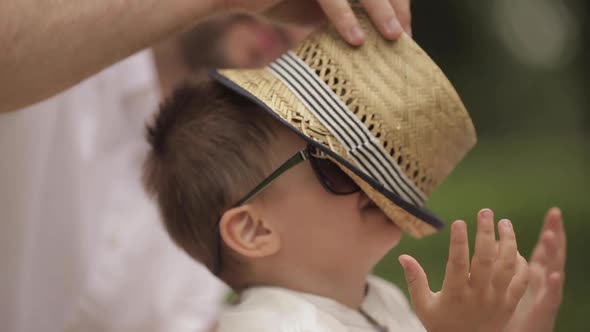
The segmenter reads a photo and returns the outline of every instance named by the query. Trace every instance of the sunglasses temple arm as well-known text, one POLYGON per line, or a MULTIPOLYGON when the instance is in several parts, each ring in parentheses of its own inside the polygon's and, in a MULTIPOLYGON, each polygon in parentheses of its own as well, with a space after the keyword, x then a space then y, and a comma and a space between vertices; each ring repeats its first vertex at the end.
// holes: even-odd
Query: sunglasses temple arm
MULTIPOLYGON (((308 159, 305 150, 301 150, 289 159, 278 168, 244 197, 243 199, 238 202, 235 206, 240 206, 248 202, 280 176, 280 175, 301 162, 308 159)), ((219 219, 214 230, 216 233, 215 237, 216 241, 213 250, 214 250, 213 254, 212 271, 215 275, 219 275, 221 268, 221 237, 219 233, 219 224, 220 220, 219 219)))
POLYGON ((278 168, 265 179, 260 183, 241 200, 235 205, 238 206, 242 205, 246 203, 255 197, 264 189, 277 179, 280 175, 303 161, 307 159, 307 157, 304 150, 297 153, 289 159, 278 168))

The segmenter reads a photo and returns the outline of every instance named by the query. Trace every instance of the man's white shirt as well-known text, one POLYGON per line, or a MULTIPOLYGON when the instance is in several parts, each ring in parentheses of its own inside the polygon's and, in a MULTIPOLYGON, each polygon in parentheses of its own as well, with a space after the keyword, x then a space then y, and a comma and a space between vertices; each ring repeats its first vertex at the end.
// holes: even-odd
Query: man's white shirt
POLYGON ((157 108, 160 97, 151 53, 145 51, 111 67, 57 96, 17 112, 0 115, 0 295, 0 330, 13 332, 102 331, 114 332, 205 331, 216 317, 220 301, 227 289, 202 267, 174 246, 161 226, 156 208, 143 191, 140 180, 141 163, 147 148, 144 137, 144 124, 157 108))

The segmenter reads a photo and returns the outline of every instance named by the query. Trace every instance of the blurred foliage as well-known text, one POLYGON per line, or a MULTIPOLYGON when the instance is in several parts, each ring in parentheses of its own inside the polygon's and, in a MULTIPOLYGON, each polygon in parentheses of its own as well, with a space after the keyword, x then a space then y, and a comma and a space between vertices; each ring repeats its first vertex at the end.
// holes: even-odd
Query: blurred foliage
POLYGON ((544 131, 590 131, 590 98, 587 93, 590 82, 590 64, 587 60, 590 53, 590 44, 586 42, 590 29, 587 15, 590 5, 586 0, 566 1, 580 31, 579 47, 573 61, 562 67, 540 69, 526 65, 511 55, 503 43, 492 14, 492 4, 499 1, 479 1, 458 0, 454 1, 413 1, 413 36, 439 65, 454 84, 474 119, 479 135, 501 135, 544 127, 544 131))
MULTIPOLYGON (((523 62, 508 51, 498 31, 498 21, 491 18, 495 1, 477 1, 458 0, 454 1, 412 1, 414 37, 439 65, 454 84, 471 114, 478 132, 479 143, 429 201, 428 207, 445 220, 463 219, 467 221, 472 242, 475 228, 475 217, 478 210, 485 207, 493 208, 498 218, 510 218, 514 223, 521 253, 527 258, 537 240, 545 212, 552 206, 562 207, 568 238, 568 255, 564 300, 555 331, 588 331, 584 315, 590 312, 590 262, 585 255, 590 246, 585 243, 590 233, 590 205, 587 201, 590 193, 590 99, 588 95, 590 65, 587 60, 590 46, 586 41, 590 31, 587 14, 589 3, 581 0, 563 2, 573 15, 580 37, 571 61, 559 66, 539 68, 523 62)), ((396 257, 403 253, 408 253, 418 258, 429 275, 431 287, 437 291, 442 284, 448 249, 449 227, 440 233, 424 240, 406 239, 381 262, 375 272, 405 289, 405 283, 396 257)))

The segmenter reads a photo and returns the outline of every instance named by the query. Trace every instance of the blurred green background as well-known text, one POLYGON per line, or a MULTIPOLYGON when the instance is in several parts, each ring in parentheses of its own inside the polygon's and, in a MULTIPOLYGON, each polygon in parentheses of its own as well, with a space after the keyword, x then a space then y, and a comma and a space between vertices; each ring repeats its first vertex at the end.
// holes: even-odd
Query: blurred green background
MULTIPOLYGON (((581 0, 560 1, 542 0, 505 0, 483 1, 456 0, 452 1, 416 1, 412 3, 414 37, 439 65, 457 89, 473 119, 478 133, 478 144, 431 198, 427 206, 448 222, 458 219, 465 219, 473 242, 476 212, 483 207, 493 208, 498 218, 509 218, 514 223, 521 253, 528 258, 539 234, 545 212, 554 205, 562 208, 568 239, 568 255, 564 296, 555 331, 589 331, 585 317, 590 313, 590 261, 586 256, 590 234, 590 205, 587 201, 590 193, 590 107, 588 91, 590 85, 588 2, 581 0)), ((422 263, 429 277, 432 290, 439 290, 442 283, 448 250, 449 227, 441 232, 424 240, 405 239, 377 266, 376 273, 392 281, 405 290, 405 283, 397 258, 402 253, 411 254, 422 263)))

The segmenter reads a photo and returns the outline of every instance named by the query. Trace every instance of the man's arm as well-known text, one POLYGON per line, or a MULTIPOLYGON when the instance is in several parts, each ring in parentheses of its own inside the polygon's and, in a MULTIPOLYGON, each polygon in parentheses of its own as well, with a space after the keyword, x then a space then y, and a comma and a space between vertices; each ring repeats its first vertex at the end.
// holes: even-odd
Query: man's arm
POLYGON ((67 88, 108 66, 150 45, 163 37, 186 28, 199 19, 212 13, 217 9, 217 0, 93 0, 86 1, 70 0, 41 1, 37 0, 3 0, 0 5, 0 43, 2 51, 0 55, 0 112, 10 111, 43 99, 67 88))
MULTIPOLYGON (((360 45, 364 40, 364 34, 360 29, 347 0, 84 0, 54 0, 50 1, 34 0, 1 0, 0 8, 0 113, 14 110, 47 98, 71 86, 114 63, 164 38, 191 26, 200 19, 222 11, 240 9, 255 12, 263 11, 283 2, 290 8, 304 7, 313 4, 318 5, 346 40, 353 45, 360 45)), ((401 34, 402 26, 409 26, 409 0, 366 0, 361 1, 385 37, 395 39, 401 34)))

